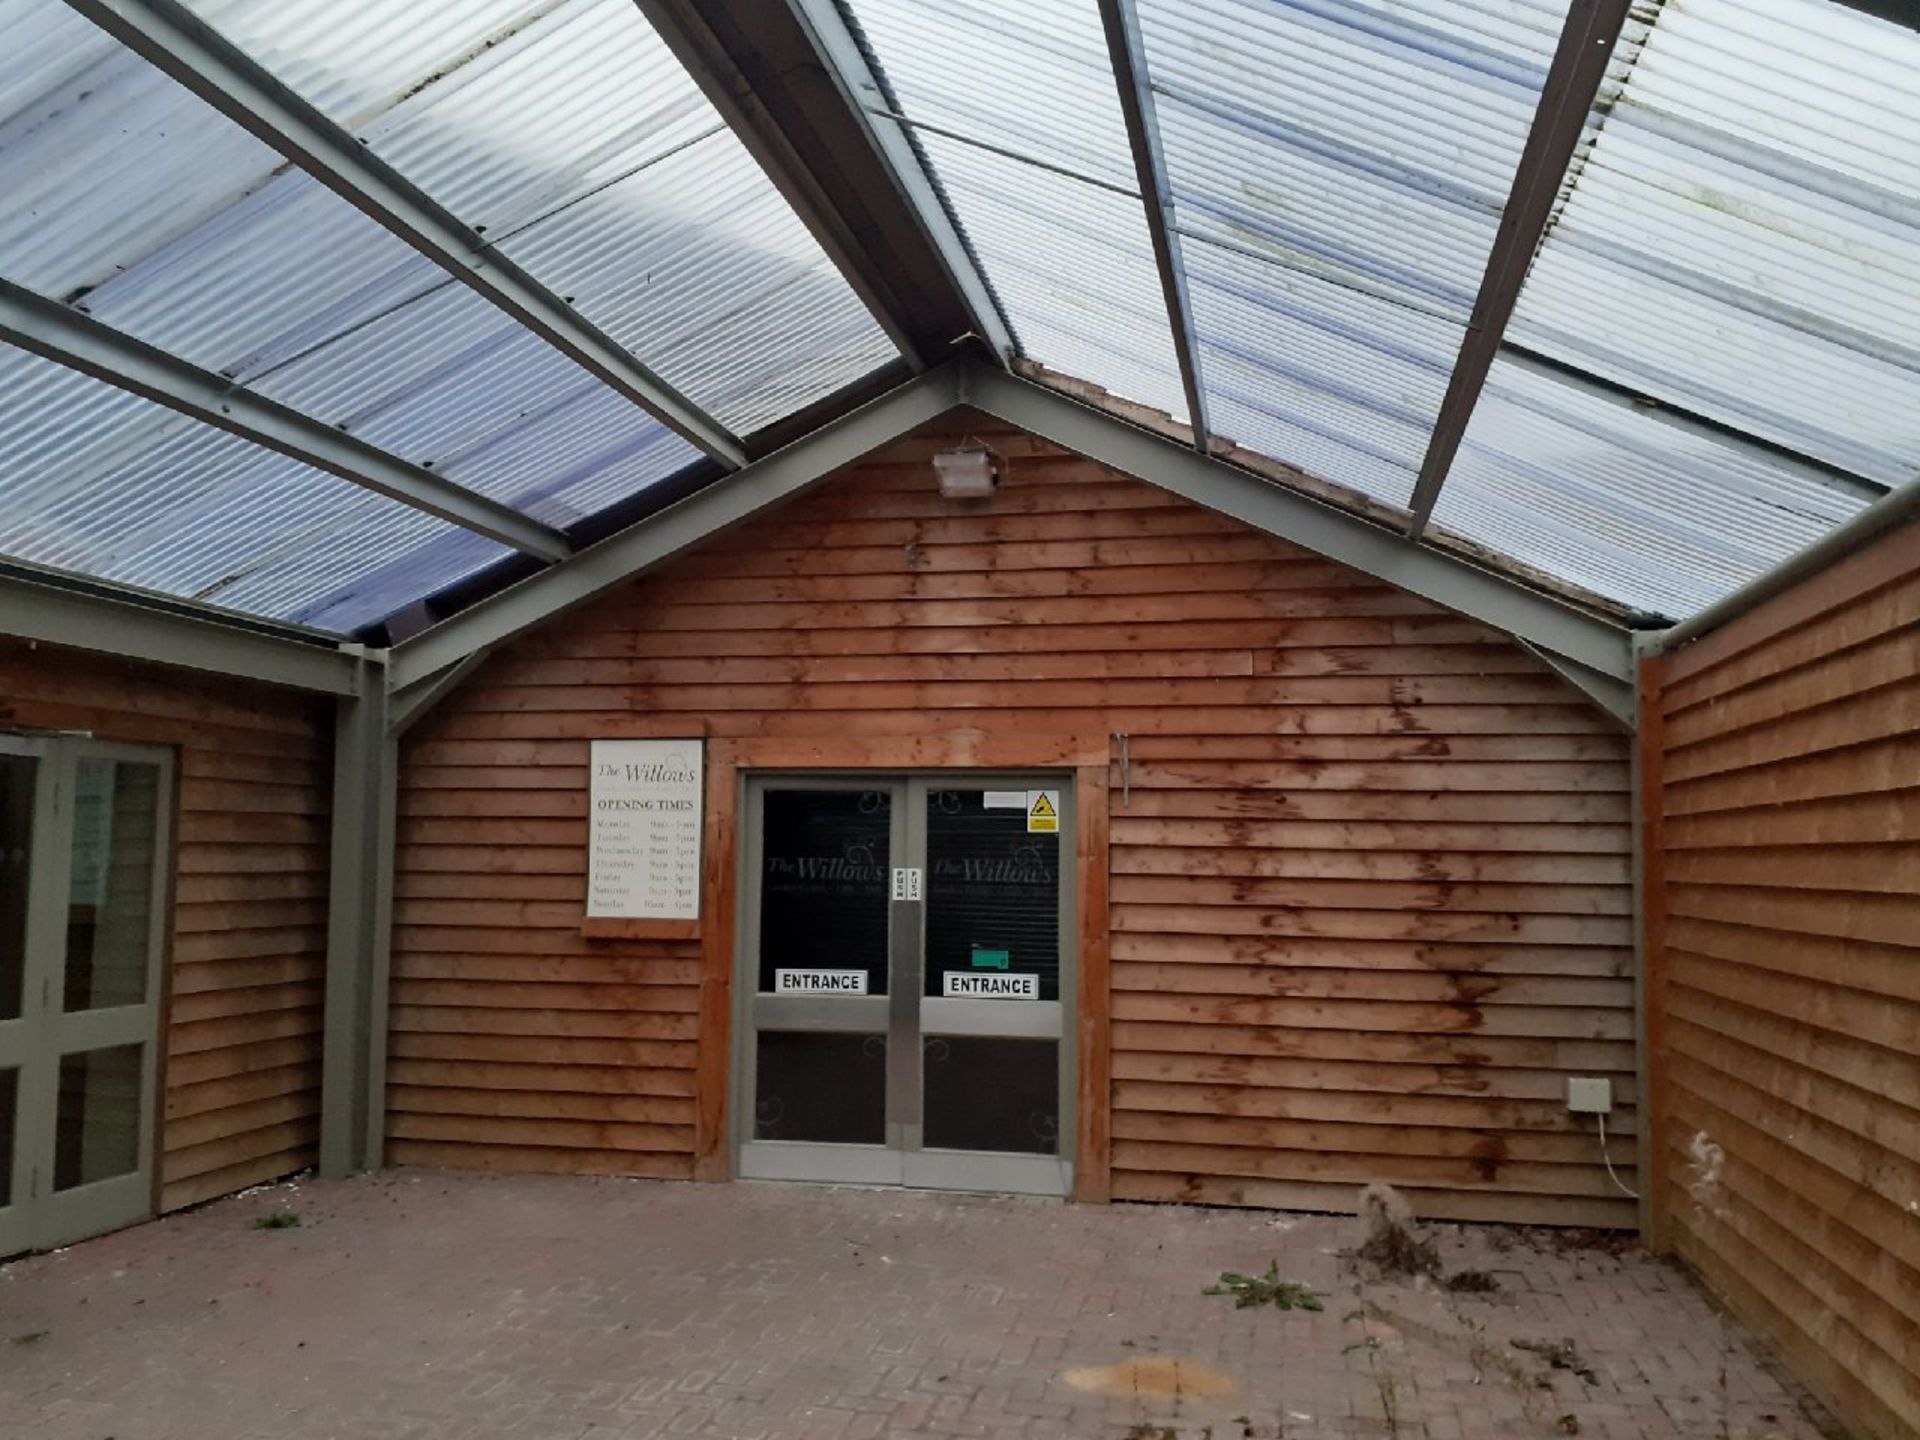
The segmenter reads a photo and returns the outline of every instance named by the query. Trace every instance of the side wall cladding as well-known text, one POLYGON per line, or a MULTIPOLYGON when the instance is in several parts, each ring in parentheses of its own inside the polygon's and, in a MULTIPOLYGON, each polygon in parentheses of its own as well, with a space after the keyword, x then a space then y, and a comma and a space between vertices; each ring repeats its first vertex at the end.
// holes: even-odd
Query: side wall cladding
POLYGON ((1665 660, 1652 662, 1642 727, 1649 784, 1648 909, 1655 1132, 1653 1183, 1657 1231, 1850 1422, 1883 1436, 1920 1436, 1920 527, 1906 529, 1859 553, 1665 660))
POLYGON ((1111 1192, 1116 1198, 1351 1208, 1356 1185, 1392 1181, 1428 1216, 1630 1226, 1634 1207, 1607 1179, 1595 1135, 1563 1110, 1567 1074, 1610 1077, 1620 1098, 1613 1160, 1632 1184, 1635 1121, 1628 744, 1602 715, 1505 637, 1305 551, 1019 434, 994 433, 1009 474, 991 501, 942 501, 927 461, 941 439, 907 439, 498 655, 413 734, 403 757, 391 1072, 390 1155, 401 1162, 680 1176, 691 1173, 698 1053, 728 1039, 699 1033, 699 943, 582 939, 589 738, 674 731, 720 738, 994 738, 1002 754, 1028 736, 1127 737, 1125 774, 1111 746, 1111 1192))
POLYGON ((10 641, 0 648, 0 725, 87 731, 101 739, 168 747, 176 752, 179 796, 175 845, 174 920, 163 1021, 160 1209, 174 1209, 310 1166, 316 1159, 326 930, 332 711, 302 696, 10 641))

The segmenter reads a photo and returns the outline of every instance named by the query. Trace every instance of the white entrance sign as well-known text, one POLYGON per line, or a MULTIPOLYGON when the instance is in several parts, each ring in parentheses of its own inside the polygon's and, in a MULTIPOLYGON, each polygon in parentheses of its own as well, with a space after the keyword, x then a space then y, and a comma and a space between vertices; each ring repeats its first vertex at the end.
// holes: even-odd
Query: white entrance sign
POLYGON ((950 998, 1038 999, 1038 975, 1031 973, 947 972, 943 973, 943 995, 950 998))
POLYGON ((1024 810, 1027 805, 1027 791, 998 791, 990 790, 983 793, 983 809, 1005 809, 1024 810))
POLYGON ((702 741, 686 740, 597 740, 591 744, 587 917, 687 920, 699 919, 703 765, 702 741))
POLYGON ((775 969, 775 994, 864 995, 868 993, 868 975, 864 970, 775 969))

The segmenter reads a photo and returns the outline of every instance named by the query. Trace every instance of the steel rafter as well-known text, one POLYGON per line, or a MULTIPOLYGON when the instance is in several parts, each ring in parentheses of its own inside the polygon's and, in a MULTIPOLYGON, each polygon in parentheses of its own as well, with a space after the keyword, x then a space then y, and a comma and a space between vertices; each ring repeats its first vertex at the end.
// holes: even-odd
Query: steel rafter
POLYGON ((216 372, 208 371, 106 325, 77 310, 0 279, 0 339, 200 421, 543 560, 554 561, 572 553, 563 533, 327 424, 250 391, 216 372))
POLYGON ((1209 450, 1211 432, 1200 372, 1199 347, 1156 113, 1146 56, 1134 0, 1099 0, 1099 6, 1155 257, 1196 448, 1204 453, 1209 450))
POLYGON ((1631 10, 1631 0, 1573 0, 1530 128, 1462 343, 1412 492, 1409 536, 1417 540, 1424 532, 1500 346, 1536 248, 1552 216, 1560 186, 1577 149, 1617 40, 1631 10))
POLYGON ((74 9, 283 155, 451 275, 711 456, 731 468, 745 462, 738 437, 506 257, 487 246, 479 235, 326 116, 174 0, 66 0, 74 9))
POLYGON ((638 7, 698 83, 916 370, 938 365, 971 333, 1004 362, 1014 343, 996 302, 907 136, 897 125, 869 113, 883 92, 833 0, 636 0, 638 7))
POLYGON ((860 456, 959 406, 970 406, 1077 453, 1228 515, 1532 643, 1600 675, 1620 680, 1631 676, 1628 632, 1618 625, 1521 583, 1223 462, 1052 390, 978 362, 959 361, 922 375, 840 420, 614 536, 401 643, 390 652, 390 681, 411 719, 448 691, 434 681, 475 654, 490 651, 776 503, 860 456))

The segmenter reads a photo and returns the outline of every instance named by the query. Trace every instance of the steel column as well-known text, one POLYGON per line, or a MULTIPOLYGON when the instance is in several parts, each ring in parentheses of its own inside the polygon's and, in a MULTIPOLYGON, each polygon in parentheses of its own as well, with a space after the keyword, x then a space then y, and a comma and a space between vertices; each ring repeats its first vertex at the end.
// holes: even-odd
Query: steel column
POLYGON ((1175 227, 1171 189, 1164 160, 1149 73, 1134 0, 1100 0, 1100 10, 1156 261, 1196 449, 1206 454, 1210 445, 1210 426, 1200 373, 1199 348, 1179 237, 1175 227))
POLYGON ((792 494, 873 449, 947 412, 959 403, 960 365, 951 362, 908 382, 843 417, 567 560, 485 599, 448 620, 400 643, 391 653, 391 685, 402 691, 465 659, 590 600, 723 529, 792 494))
POLYGON ((964 390, 968 404, 1072 451, 1297 544, 1620 681, 1631 682, 1630 632, 1615 624, 1508 577, 1431 548, 1302 493, 1262 479, 1151 432, 1127 424, 1063 394, 1001 372, 973 366, 964 390))
POLYGON ((556 560, 572 552, 561 532, 328 425, 110 327, 81 312, 0 279, 0 339, 237 436, 543 560, 556 560))
POLYGON ((1424 532, 1501 343, 1536 248, 1552 216, 1560 185, 1574 156, 1618 38, 1631 10, 1631 0, 1573 0, 1547 77, 1500 222, 1474 306, 1412 494, 1409 536, 1417 540, 1424 532))
POLYGON ((384 1139, 385 1065, 398 746, 389 728, 384 663, 371 657, 361 660, 361 693, 337 703, 319 1158, 321 1175, 334 1179, 381 1164, 384 1139))
POLYGON ((67 0, 71 7, 280 153, 451 275, 723 464, 736 467, 745 460, 737 437, 510 260, 356 139, 175 0, 67 0))

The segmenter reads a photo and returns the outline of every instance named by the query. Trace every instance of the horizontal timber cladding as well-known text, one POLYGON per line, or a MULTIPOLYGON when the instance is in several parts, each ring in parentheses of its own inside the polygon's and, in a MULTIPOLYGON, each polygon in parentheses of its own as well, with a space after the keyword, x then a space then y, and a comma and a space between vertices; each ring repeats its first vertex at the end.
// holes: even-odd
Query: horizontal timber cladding
POLYGON ((179 793, 175 846, 173 931, 164 1008, 159 1207, 173 1210, 314 1164, 319 1107, 330 834, 332 715, 328 704, 289 692, 8 641, 0 647, 0 726, 89 731, 98 739, 171 747, 176 752, 179 793))
POLYGON ((1645 770, 1657 777, 1649 802, 1649 966, 1656 1235, 1673 1245, 1859 1434, 1920 1437, 1920 527, 1893 534, 1653 666, 1647 706, 1645 770))
POLYGON ((1614 1159, 1632 1183, 1634 1064, 1627 743, 1599 711, 1503 636, 1366 577, 1018 434, 992 433, 1008 474, 989 502, 943 501, 926 460, 941 439, 906 440, 494 657, 417 730, 404 755, 397 910, 391 1154, 402 1161, 691 1174, 698 1001, 697 944, 582 940, 587 739, 633 733, 705 733, 714 744, 815 743, 837 756, 954 744, 1005 765, 1050 764, 1090 736, 1110 755, 1111 1193, 1115 1197, 1351 1209, 1357 1185, 1393 1181, 1428 1215, 1629 1226, 1634 1207, 1608 1180, 1594 1134, 1564 1113, 1566 1074, 1607 1076, 1622 1101, 1614 1159))

